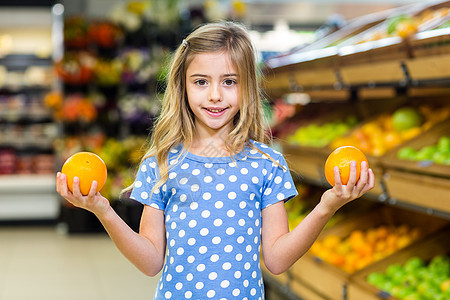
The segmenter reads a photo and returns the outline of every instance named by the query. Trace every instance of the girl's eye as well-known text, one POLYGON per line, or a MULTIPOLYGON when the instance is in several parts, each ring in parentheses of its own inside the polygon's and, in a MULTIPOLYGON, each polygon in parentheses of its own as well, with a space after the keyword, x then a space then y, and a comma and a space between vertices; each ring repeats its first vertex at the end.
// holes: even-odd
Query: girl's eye
POLYGON ((226 86, 230 86, 235 84, 237 83, 236 80, 232 79, 226 79, 225 78, 224 83, 226 86))
POLYGON ((203 86, 207 84, 206 80, 202 79, 198 79, 200 80, 195 81, 196 84, 200 86, 203 86))

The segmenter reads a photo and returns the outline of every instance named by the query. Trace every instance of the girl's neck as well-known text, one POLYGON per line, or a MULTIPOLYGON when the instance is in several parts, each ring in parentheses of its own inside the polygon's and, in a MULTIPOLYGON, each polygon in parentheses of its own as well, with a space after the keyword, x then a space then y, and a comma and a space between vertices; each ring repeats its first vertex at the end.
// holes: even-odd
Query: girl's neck
POLYGON ((200 156, 213 157, 223 157, 230 156, 229 152, 226 148, 224 139, 218 138, 208 138, 206 139, 197 139, 193 141, 190 145, 186 145, 188 151, 193 154, 200 156))
POLYGON ((230 154, 226 147, 225 142, 226 138, 229 133, 231 129, 227 126, 219 129, 212 130, 209 128, 205 127, 200 124, 196 123, 196 129, 194 135, 193 141, 189 144, 184 145, 188 151, 195 155, 211 157, 223 157, 230 156, 230 154))

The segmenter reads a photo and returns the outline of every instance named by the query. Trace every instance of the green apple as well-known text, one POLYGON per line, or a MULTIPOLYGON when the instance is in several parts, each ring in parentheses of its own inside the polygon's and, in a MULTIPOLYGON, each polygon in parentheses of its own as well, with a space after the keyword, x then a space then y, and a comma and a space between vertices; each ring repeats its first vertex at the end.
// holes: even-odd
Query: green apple
POLYGON ((431 272, 436 276, 450 277, 450 261, 448 257, 446 256, 437 256, 433 258, 429 264, 428 268, 430 272, 431 272))
POLYGON ((433 154, 432 161, 438 164, 445 164, 448 158, 448 155, 444 153, 440 152, 436 152, 433 154))
POLYGON ((403 147, 397 152, 397 156, 399 159, 410 160, 415 160, 415 159, 417 152, 414 148, 410 147, 403 147))
POLYGON ((415 288, 411 287, 401 287, 397 294, 393 294, 398 298, 403 299, 407 297, 409 295, 414 293, 415 292, 415 288))
POLYGON ((403 279, 403 284, 408 287, 415 287, 419 284, 420 280, 418 277, 418 275, 414 273, 407 273, 403 279))
POLYGON ((390 276, 391 281, 395 284, 399 284, 403 283, 403 281, 408 272, 404 271, 406 270, 402 268, 398 270, 390 276))
POLYGON ((421 295, 425 295, 426 296, 429 294, 435 294, 439 293, 439 288, 431 281, 424 281, 418 284, 420 285, 417 286, 417 290, 421 295))
POLYGON ((442 294, 437 294, 433 296, 435 297, 431 299, 435 300, 447 300, 449 299, 446 295, 442 294))
POLYGON ((420 268, 424 267, 425 265, 425 263, 423 259, 419 257, 412 257, 405 263, 404 267, 406 272, 410 273, 414 272, 420 268))
POLYGON ((448 136, 442 136, 438 141, 437 147, 439 151, 439 152, 446 153, 450 153, 450 137, 448 136))
POLYGON ((388 280, 384 282, 383 283, 381 287, 382 290, 385 291, 390 292, 393 287, 394 287, 394 284, 390 281, 388 280))
POLYGON ((414 292, 406 296, 403 300, 425 300, 423 296, 417 292, 414 292))
POLYGON ((395 111, 392 116, 392 122, 393 126, 396 131, 401 131, 416 127, 421 125, 423 121, 423 118, 421 114, 416 108, 412 107, 404 107, 395 111))
POLYGON ((383 285, 386 280, 386 278, 383 274, 375 272, 376 273, 372 273, 367 276, 367 282, 375 286, 375 287, 382 288, 383 285))
POLYGON ((426 160, 432 160, 433 158, 434 153, 437 151, 437 146, 433 145, 429 145, 431 146, 426 146, 419 150, 416 155, 416 159, 419 161, 426 160))
POLYGON ((386 270, 386 275, 391 278, 397 273, 403 271, 403 267, 399 264, 392 264, 388 266, 386 270))
POLYGON ((390 294, 398 298, 402 298, 399 296, 401 291, 403 287, 400 285, 396 285, 392 287, 389 291, 390 294))

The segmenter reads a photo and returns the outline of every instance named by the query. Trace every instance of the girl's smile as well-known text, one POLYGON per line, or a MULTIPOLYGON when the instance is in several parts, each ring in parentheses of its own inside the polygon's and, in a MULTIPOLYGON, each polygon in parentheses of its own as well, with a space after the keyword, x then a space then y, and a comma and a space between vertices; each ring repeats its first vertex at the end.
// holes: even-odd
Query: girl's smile
POLYGON ((239 95, 238 76, 236 71, 227 52, 214 52, 208 53, 196 54, 186 71, 186 88, 189 105, 195 117, 196 134, 203 137, 214 135, 219 132, 228 133, 231 129, 233 125, 233 120, 239 109, 239 95))
POLYGON ((214 117, 218 117, 224 114, 226 109, 228 108, 211 107, 206 107, 204 108, 207 112, 207 113, 214 117))

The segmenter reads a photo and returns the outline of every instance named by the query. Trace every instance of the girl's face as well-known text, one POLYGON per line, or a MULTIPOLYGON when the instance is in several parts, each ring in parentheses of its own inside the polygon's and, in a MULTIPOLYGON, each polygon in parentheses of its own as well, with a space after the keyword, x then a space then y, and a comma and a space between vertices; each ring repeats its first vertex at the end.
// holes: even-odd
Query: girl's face
POLYGON ((196 133, 201 137, 213 136, 220 133, 226 134, 231 131, 233 124, 233 119, 240 107, 239 82, 237 71, 231 62, 230 55, 226 52, 213 52, 213 53, 196 54, 186 71, 186 88, 189 105, 194 114, 195 118, 196 133))

